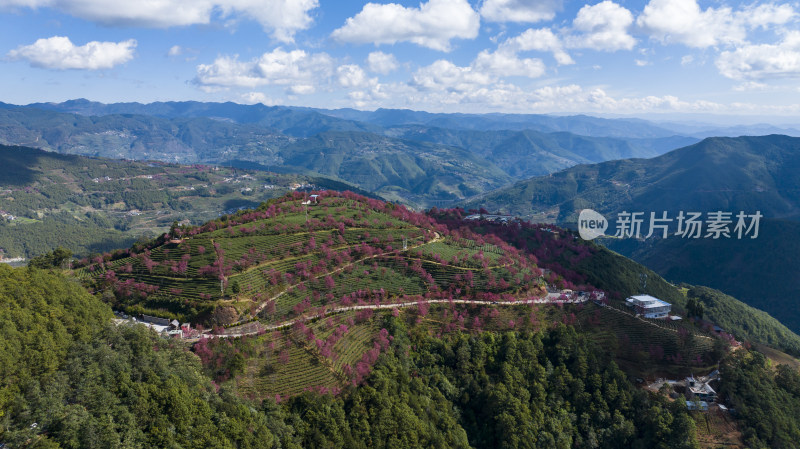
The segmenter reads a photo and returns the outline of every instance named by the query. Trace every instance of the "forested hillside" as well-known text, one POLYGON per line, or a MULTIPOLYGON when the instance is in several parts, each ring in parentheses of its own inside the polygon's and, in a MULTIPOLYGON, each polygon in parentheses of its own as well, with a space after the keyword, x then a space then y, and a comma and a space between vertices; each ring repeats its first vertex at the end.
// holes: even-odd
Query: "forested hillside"
POLYGON ((697 144, 678 149, 652 159, 627 159, 574 167, 549 176, 532 178, 483 196, 469 203, 467 207, 483 207, 490 210, 498 210, 520 216, 548 216, 559 223, 576 222, 578 212, 584 208, 591 208, 611 216, 624 210, 670 212, 673 218, 679 210, 692 211, 752 211, 759 210, 768 218, 788 218, 800 216, 797 192, 800 187, 800 138, 774 135, 772 136, 728 138, 708 138, 697 144))
POLYGON ((208 447, 495 447, 695 447, 694 424, 684 408, 634 389, 614 363, 608 364, 574 328, 562 326, 550 331, 464 334, 435 338, 406 327, 402 320, 388 314, 382 321, 386 342, 380 344, 382 353, 362 384, 334 394, 317 391, 255 402, 232 395, 235 389, 219 387, 203 375, 196 356, 142 328, 110 325, 108 309, 62 276, 33 269, 0 268, 4 289, 0 305, 21 322, 35 321, 38 327, 20 325, 4 312, 2 329, 18 329, 23 352, 3 351, 5 366, 16 369, 0 371, 2 390, 0 441, 12 447, 208 447), (72 335, 58 340, 58 346, 39 343, 54 325, 72 335), (54 307, 83 318, 63 325, 58 315, 42 313, 54 307), (57 291, 46 304, 36 297, 41 289, 57 291))
POLYGON ((577 166, 549 176, 530 179, 469 202, 467 207, 482 207, 575 227, 579 211, 588 207, 603 214, 611 221, 607 233, 614 235, 617 214, 623 211, 644 213, 645 220, 640 237, 647 235, 651 211, 658 217, 665 211, 671 219, 671 232, 676 232, 678 212, 701 212, 705 220, 708 212, 731 212, 733 230, 738 212, 761 215, 758 238, 709 238, 704 229, 702 238, 683 238, 674 235, 666 238, 599 239, 603 244, 649 267, 672 282, 682 282, 713 287, 769 313, 795 332, 800 331, 800 316, 795 297, 800 284, 796 275, 800 268, 796 235, 800 232, 800 138, 773 135, 759 137, 711 138, 652 159, 632 159, 577 166))
POLYGON ((800 269, 800 262, 796 256, 800 250, 800 242, 796 237, 800 232, 800 222, 791 220, 773 220, 761 219, 758 239, 726 240, 668 238, 642 242, 627 240, 606 242, 610 249, 626 255, 651 268, 672 281, 706 285, 722 291, 739 299, 780 319, 782 323, 796 332, 800 331, 800 310, 794 306, 796 293, 800 287, 800 277, 795 275, 800 269))

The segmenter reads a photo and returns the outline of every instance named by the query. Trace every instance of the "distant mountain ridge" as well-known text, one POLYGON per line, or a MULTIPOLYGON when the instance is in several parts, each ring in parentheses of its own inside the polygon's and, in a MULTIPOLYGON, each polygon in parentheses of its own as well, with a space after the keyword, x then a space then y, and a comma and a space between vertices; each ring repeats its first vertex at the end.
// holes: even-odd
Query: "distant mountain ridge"
POLYGON ((240 123, 264 123, 284 117, 295 117, 322 115, 316 119, 340 130, 356 130, 347 128, 352 126, 362 131, 377 132, 382 128, 412 124, 454 129, 489 130, 533 130, 543 132, 568 132, 589 136, 654 138, 674 136, 675 132, 643 120, 625 119, 606 119, 583 115, 567 116, 555 116, 539 114, 480 114, 438 113, 393 109, 378 109, 374 111, 361 111, 353 109, 330 110, 326 109, 280 106, 266 106, 262 104, 246 105, 229 102, 215 103, 191 101, 173 102, 157 102, 145 104, 135 102, 107 104, 80 99, 56 103, 34 103, 26 106, 33 108, 89 115, 129 114, 152 115, 166 118, 189 117, 217 117, 230 119, 240 123))
POLYGON ((30 108, 91 116, 99 116, 117 114, 132 114, 170 119, 183 118, 208 118, 231 121, 240 124, 250 124, 268 128, 294 137, 307 137, 323 131, 335 130, 343 131, 379 132, 381 127, 337 118, 308 109, 277 106, 270 107, 262 104, 244 105, 230 102, 222 103, 213 103, 192 101, 176 102, 156 102, 147 104, 137 103, 121 103, 107 104, 80 99, 57 103, 35 103, 26 106, 30 108))
POLYGON ((651 157, 696 140, 665 133, 644 121, 598 119, 586 116, 566 117, 502 114, 434 114, 411 111, 379 110, 372 112, 226 103, 174 102, 106 104, 80 99, 57 103, 38 103, 25 106, 4 105, 0 110, 0 143, 31 146, 64 153, 128 159, 154 159, 177 163, 254 164, 282 172, 316 173, 334 177, 417 207, 444 206, 530 176, 550 173, 573 165, 629 157, 651 157), (609 137, 585 136, 568 133, 566 129, 602 134, 627 135, 635 137, 609 137), (402 125, 407 122, 429 122, 423 125, 402 125))
POLYGON ((558 116, 539 114, 504 114, 500 113, 478 114, 450 113, 435 113, 398 109, 378 109, 374 111, 356 111, 351 109, 339 110, 317 110, 323 113, 337 117, 377 124, 386 127, 408 125, 423 125, 443 128, 486 131, 495 130, 531 130, 543 132, 568 132, 581 135, 600 137, 626 137, 647 138, 668 137, 675 136, 675 132, 643 120, 629 119, 607 119, 584 115, 558 116))
POLYGON ((651 159, 630 159, 576 166, 548 176, 525 180, 467 203, 467 208, 477 205, 525 216, 550 212, 558 223, 574 222, 579 211, 584 208, 593 208, 611 214, 624 210, 637 210, 645 205, 647 211, 710 210, 759 210, 766 216, 772 218, 800 218, 800 138, 774 135, 761 137, 709 138, 697 144, 682 148, 651 159))
POLYGON ((489 162, 463 149, 442 145, 408 141, 370 133, 351 131, 325 131, 309 138, 299 138, 253 124, 239 124, 201 117, 168 119, 159 117, 128 114, 92 116, 46 111, 30 108, 0 109, 0 143, 26 145, 63 153, 123 159, 147 159, 183 163, 207 163, 224 164, 228 161, 250 161, 272 169, 281 166, 283 172, 290 171, 322 174, 353 183, 372 191, 387 187, 394 192, 393 198, 423 206, 434 200, 455 200, 510 183, 512 178, 489 162), (328 163, 339 159, 335 168, 328 163))
POLYGON ((546 133, 529 130, 515 131, 511 130, 487 131, 451 129, 416 125, 388 127, 384 134, 411 140, 431 142, 461 147, 474 152, 496 164, 512 176, 516 178, 548 174, 574 165, 635 157, 654 157, 672 149, 696 143, 697 138, 677 136, 655 138, 640 138, 590 137, 564 132, 550 132, 546 133))

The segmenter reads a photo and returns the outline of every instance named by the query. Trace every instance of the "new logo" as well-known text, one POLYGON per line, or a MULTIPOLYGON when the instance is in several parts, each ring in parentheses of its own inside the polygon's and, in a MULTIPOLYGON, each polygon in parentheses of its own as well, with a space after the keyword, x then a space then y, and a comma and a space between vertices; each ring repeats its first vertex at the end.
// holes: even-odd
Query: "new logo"
POLYGON ((600 236, 604 235, 608 227, 608 222, 603 215, 591 209, 584 209, 579 213, 578 226, 579 235, 585 240, 591 240, 600 236))

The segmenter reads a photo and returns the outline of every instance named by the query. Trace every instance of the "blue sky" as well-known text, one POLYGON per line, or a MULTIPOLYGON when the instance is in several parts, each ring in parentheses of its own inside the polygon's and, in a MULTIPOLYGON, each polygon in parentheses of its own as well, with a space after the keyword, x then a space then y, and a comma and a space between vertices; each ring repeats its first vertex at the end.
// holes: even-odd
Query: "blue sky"
POLYGON ((673 0, 578 2, 558 0, 431 0, 424 2, 373 3, 315 0, 157 0, 138 2, 111 0, 0 0, 0 101, 17 104, 85 98, 101 102, 191 100, 373 109, 383 107, 452 112, 515 112, 643 115, 708 114, 769 117, 780 123, 797 123, 800 115, 800 7, 795 3, 744 3, 720 1, 673 0))

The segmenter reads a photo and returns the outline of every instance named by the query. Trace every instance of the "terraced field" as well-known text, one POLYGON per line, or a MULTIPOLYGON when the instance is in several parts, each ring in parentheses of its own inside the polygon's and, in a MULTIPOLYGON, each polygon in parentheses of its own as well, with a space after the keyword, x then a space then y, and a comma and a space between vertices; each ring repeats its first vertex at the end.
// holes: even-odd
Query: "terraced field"
POLYGON ((335 318, 308 323, 307 332, 299 331, 296 327, 270 333, 257 337, 256 345, 261 348, 257 356, 249 359, 243 374, 236 378, 236 387, 239 393, 247 397, 262 398, 279 396, 284 397, 290 396, 311 388, 317 389, 324 388, 328 391, 335 391, 352 384, 356 367, 366 352, 374 347, 373 341, 379 330, 377 319, 355 323, 356 313, 339 314, 335 318), (316 341, 324 342, 336 340, 330 347, 333 351, 327 352, 317 346, 316 341), (330 338, 338 331, 337 338, 330 338), (308 338, 309 333, 314 335, 312 339, 308 338))
POLYGON ((257 315, 267 323, 307 314, 312 315, 317 308, 339 304, 395 301, 407 295, 440 295, 444 292, 463 297, 479 290, 495 294, 520 295, 540 272, 527 259, 507 248, 450 235, 430 218, 395 205, 352 195, 323 192, 316 203, 304 204, 305 196, 294 194, 264 204, 257 209, 226 216, 198 227, 179 227, 148 245, 96 258, 87 265, 76 270, 79 277, 92 281, 95 289, 113 293, 115 307, 133 314, 141 313, 209 324, 227 324, 251 320, 257 315), (229 306, 235 307, 235 313, 228 312, 224 321, 216 310, 229 306))
POLYGON ((590 337, 601 347, 614 351, 618 357, 631 360, 648 359, 655 363, 663 363, 668 362, 684 366, 706 366, 712 362, 703 357, 713 350, 714 341, 713 337, 686 323, 639 318, 621 308, 609 307, 600 307, 592 303, 588 303, 576 315, 577 320, 589 333, 590 337))

